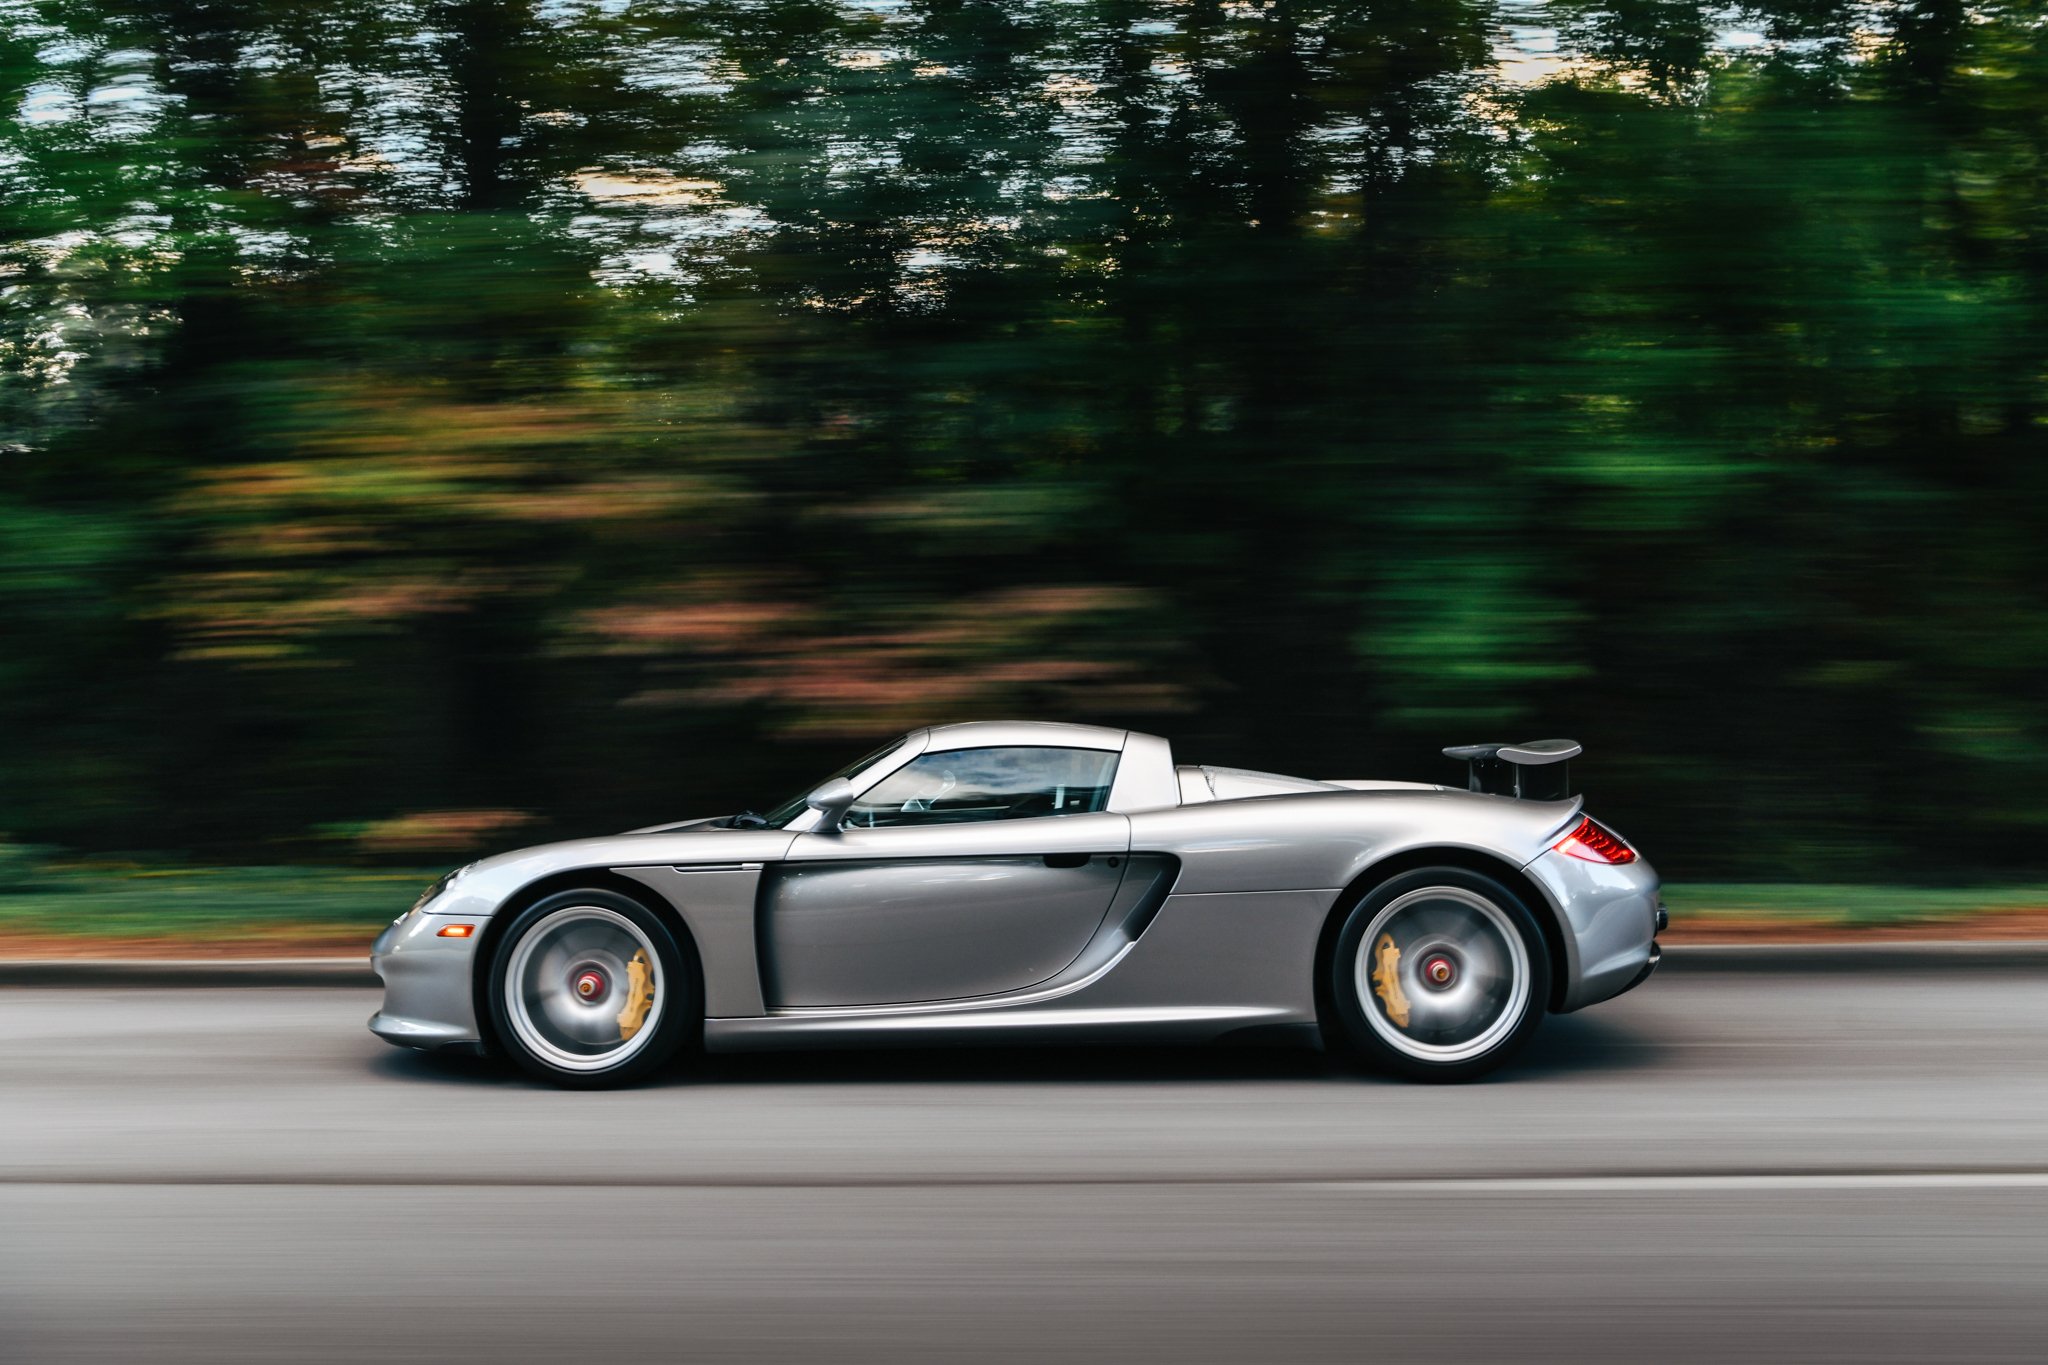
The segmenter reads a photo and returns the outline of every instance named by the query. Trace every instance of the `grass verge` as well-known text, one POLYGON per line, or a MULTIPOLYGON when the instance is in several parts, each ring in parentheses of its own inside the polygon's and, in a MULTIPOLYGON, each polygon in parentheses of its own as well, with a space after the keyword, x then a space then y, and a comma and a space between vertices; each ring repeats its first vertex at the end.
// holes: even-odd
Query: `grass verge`
POLYGON ((182 944, 199 954, 258 942, 271 949, 299 943, 314 951, 365 950, 378 931, 411 903, 436 874, 431 872, 295 867, 161 868, 73 866, 44 869, 0 892, 0 956, 28 957, 27 944, 57 956, 121 945, 148 945, 159 956, 182 944))
POLYGON ((1874 884, 1684 883, 1666 886, 1663 893, 1676 925, 1691 921, 1740 921, 1812 924, 1851 929, 1869 929, 1970 920, 2003 914, 2023 914, 2048 909, 2048 887, 1917 888, 1874 884))

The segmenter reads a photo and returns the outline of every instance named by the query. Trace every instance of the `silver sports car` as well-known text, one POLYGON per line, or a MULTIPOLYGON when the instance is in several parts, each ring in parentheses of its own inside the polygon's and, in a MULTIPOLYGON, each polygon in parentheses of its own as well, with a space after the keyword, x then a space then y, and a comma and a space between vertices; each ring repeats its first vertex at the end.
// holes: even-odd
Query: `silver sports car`
POLYGON ((986 722, 925 728, 897 738, 770 811, 682 822, 500 854, 443 876, 376 940, 372 959, 386 992, 370 1029, 401 1047, 506 1052, 530 1073, 565 1086, 611 1086, 646 1076, 686 1047, 719 1050, 909 1043, 1296 1036, 1423 1080, 1473 1078, 1512 1055, 1544 1017, 1617 996, 1651 974, 1665 917, 1656 874, 1624 838, 1587 816, 1569 792, 1569 740, 1445 749, 1468 766, 1467 789, 1394 781, 1321 781, 1176 762, 1167 740, 1136 732, 1069 724, 986 722))

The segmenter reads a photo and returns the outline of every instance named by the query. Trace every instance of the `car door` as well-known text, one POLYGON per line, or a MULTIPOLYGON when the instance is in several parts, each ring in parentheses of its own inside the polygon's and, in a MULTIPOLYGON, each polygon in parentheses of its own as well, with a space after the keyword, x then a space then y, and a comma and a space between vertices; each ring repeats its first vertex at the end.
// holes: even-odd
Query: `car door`
POLYGON ((921 754, 854 802, 841 828, 801 834, 763 884, 764 983, 772 1007, 832 1007, 954 1000, 1022 990, 1049 979, 1075 960, 1098 931, 1124 874, 1130 838, 1128 818, 1103 811, 1118 755, 1111 751, 1017 747, 921 754))

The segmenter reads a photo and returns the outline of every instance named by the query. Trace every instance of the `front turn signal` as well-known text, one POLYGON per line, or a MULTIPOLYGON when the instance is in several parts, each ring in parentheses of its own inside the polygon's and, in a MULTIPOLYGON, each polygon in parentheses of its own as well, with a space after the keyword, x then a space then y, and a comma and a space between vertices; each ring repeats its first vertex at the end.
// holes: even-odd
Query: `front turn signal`
POLYGON ((437 936, 447 938, 466 938, 472 936, 474 929, 474 925, 465 923, 452 923, 442 926, 437 932, 437 936))
POLYGON ((1613 865, 1631 863, 1638 855, 1625 841, 1587 816, 1569 833, 1552 846, 1554 850, 1586 861, 1613 865))

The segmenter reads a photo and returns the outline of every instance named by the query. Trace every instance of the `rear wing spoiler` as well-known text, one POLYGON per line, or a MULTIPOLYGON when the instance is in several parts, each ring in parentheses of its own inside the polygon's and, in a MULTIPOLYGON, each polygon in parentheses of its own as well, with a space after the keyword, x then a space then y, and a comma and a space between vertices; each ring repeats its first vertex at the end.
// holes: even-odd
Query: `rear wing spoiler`
POLYGON ((1468 787, 1469 791, 1539 800, 1561 800, 1571 795, 1569 760, 1583 752, 1581 744, 1564 738, 1513 744, 1483 744, 1446 747, 1442 752, 1448 757, 1468 764, 1468 787))

